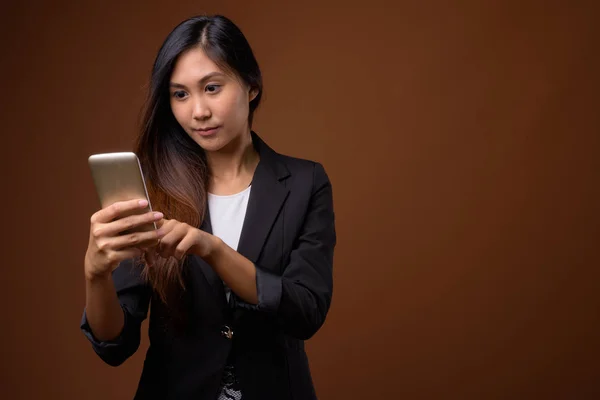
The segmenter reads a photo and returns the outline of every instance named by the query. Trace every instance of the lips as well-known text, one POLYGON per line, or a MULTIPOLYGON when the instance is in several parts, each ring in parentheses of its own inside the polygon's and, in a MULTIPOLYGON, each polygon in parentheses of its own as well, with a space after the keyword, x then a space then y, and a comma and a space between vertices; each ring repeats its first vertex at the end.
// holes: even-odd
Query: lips
POLYGON ((218 127, 210 127, 197 129, 193 129, 193 132, 198 134, 202 136, 210 136, 216 133, 220 127, 216 126, 218 127))

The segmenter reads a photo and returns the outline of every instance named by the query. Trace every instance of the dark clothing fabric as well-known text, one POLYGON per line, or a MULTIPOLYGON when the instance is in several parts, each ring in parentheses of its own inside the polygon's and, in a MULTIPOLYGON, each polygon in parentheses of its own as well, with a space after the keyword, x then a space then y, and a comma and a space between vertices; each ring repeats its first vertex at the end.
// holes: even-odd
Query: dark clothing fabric
MULTIPOLYGON (((245 303, 233 293, 227 303, 222 281, 210 266, 196 255, 188 256, 183 268, 186 289, 183 293, 180 306, 187 316, 182 326, 139 275, 141 268, 132 261, 124 261, 113 272, 113 279, 125 317, 125 326, 119 337, 109 342, 100 342, 95 339, 88 325, 84 311, 81 328, 90 341, 96 353, 107 363, 114 366, 120 365, 138 349, 140 341, 140 325, 147 316, 150 304, 149 337, 150 343, 135 399, 216 400, 226 364, 233 365, 244 400, 301 400, 316 399, 303 341, 312 337, 323 324, 331 303, 333 287, 332 272, 336 239, 331 182, 321 164, 277 154, 253 132, 253 143, 261 158, 254 175, 251 193, 237 251, 255 263, 259 303, 255 305, 245 303), (229 327, 234 335, 227 335, 229 327)), ((209 214, 200 228, 211 233, 209 214)))

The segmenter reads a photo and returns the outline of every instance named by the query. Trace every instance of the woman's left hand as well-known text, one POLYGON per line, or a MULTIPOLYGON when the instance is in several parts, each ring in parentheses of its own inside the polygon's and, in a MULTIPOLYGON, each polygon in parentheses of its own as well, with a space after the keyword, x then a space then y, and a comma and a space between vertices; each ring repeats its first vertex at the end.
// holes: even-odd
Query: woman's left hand
POLYGON ((172 219, 164 219, 157 222, 157 225, 164 235, 155 249, 157 254, 164 258, 174 257, 180 261, 188 254, 194 254, 204 258, 211 254, 216 246, 216 237, 208 233, 182 222, 172 219))

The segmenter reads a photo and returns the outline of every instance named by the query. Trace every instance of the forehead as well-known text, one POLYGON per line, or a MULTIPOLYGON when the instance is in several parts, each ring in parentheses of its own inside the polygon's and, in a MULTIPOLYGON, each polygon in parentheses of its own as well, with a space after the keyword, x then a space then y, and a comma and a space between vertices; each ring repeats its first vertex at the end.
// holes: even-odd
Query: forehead
POLYGON ((196 81, 201 79, 208 74, 214 72, 220 72, 227 75, 227 71, 225 71, 212 61, 200 47, 196 46, 182 53, 177 60, 174 67, 171 78, 172 81, 180 82, 187 81, 196 81))

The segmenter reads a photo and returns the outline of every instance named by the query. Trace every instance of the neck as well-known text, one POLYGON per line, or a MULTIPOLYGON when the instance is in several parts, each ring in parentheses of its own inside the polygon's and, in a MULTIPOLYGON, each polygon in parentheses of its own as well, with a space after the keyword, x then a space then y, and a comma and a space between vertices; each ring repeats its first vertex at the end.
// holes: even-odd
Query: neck
POLYGON ((212 179, 218 181, 228 181, 235 180, 249 173, 252 174, 256 165, 258 159, 258 155, 253 146, 252 139, 249 129, 248 132, 231 141, 226 147, 218 151, 207 153, 206 155, 209 168, 212 179))

